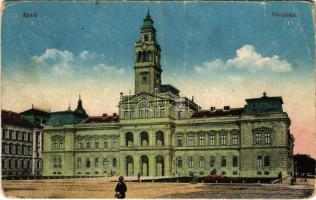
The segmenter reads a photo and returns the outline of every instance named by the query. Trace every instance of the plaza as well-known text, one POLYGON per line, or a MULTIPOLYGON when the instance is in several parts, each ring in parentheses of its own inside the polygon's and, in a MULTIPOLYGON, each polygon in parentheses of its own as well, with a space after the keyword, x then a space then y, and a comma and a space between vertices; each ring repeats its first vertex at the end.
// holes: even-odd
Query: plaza
MULTIPOLYGON (((306 182, 302 179, 298 179, 297 185, 290 185, 286 182, 283 184, 242 184, 238 183, 234 184, 205 184, 199 183, 195 184, 185 183, 168 183, 150 182, 144 183, 130 182, 128 178, 126 183, 128 188, 127 194, 127 198, 212 198, 226 198, 230 199, 245 198, 251 199, 255 198, 266 199, 274 198, 287 199, 310 198, 314 192, 315 186, 315 179, 313 178, 306 182)), ((68 179, 51 179, 29 180, 3 180, 2 183, 3 193, 6 197, 27 198, 114 198, 114 189, 117 181, 117 177, 110 177, 112 178, 68 179)))

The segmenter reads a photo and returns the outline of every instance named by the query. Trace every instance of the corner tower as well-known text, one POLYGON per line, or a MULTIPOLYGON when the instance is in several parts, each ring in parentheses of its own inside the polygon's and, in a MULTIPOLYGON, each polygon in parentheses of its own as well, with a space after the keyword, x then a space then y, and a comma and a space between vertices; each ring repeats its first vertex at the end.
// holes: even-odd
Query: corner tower
POLYGON ((136 52, 135 71, 135 94, 146 93, 154 94, 155 91, 160 92, 161 90, 161 73, 162 71, 160 63, 160 54, 161 50, 159 45, 156 39, 156 31, 153 25, 154 23, 148 11, 146 18, 143 21, 141 28, 141 36, 140 40, 136 42, 135 47, 136 52))

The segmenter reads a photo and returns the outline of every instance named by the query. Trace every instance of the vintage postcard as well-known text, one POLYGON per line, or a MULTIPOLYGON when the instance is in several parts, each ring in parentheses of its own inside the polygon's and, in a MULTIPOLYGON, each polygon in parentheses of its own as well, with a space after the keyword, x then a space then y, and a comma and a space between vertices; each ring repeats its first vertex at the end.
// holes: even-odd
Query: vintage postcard
POLYGON ((296 199, 313 197, 315 186, 316 137, 315 132, 315 59, 314 2, 308 1, 96 1, 3 1, 1 19, 1 179, 3 198, 169 198, 246 199, 261 198, 296 199))

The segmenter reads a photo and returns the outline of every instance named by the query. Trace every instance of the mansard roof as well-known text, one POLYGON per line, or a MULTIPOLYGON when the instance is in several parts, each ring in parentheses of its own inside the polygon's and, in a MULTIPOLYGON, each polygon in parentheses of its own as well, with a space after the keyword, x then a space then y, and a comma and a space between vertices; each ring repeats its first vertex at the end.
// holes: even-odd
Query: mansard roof
POLYGON ((2 110, 1 115, 1 121, 2 125, 10 125, 20 127, 29 128, 33 128, 35 127, 31 122, 24 118, 21 114, 14 112, 10 111, 2 110))
POLYGON ((102 123, 109 122, 107 123, 114 122, 119 122, 119 116, 115 114, 111 116, 104 115, 102 116, 92 116, 88 118, 88 119, 83 122, 85 123, 102 123))
POLYGON ((47 125, 64 125, 73 124, 77 124, 81 122, 85 119, 87 118, 87 116, 81 113, 75 112, 76 111, 66 110, 68 111, 53 112, 50 117, 48 121, 47 120, 47 125))
POLYGON ((232 108, 228 110, 227 111, 222 109, 217 109, 213 111, 209 110, 203 110, 195 112, 191 117, 192 118, 212 117, 229 116, 238 116, 244 113, 244 108, 232 108))

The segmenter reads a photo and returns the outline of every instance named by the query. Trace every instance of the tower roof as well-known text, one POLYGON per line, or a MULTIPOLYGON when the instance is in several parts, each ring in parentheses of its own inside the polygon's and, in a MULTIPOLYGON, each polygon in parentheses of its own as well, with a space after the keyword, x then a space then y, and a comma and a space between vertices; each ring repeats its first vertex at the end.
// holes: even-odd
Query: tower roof
POLYGON ((151 18, 149 11, 149 9, 147 13, 147 14, 144 20, 143 21, 142 27, 140 28, 145 29, 149 29, 154 28, 153 23, 154 23, 152 19, 151 18))
POLYGON ((74 112, 79 113, 85 116, 87 116, 86 112, 82 105, 82 102, 80 94, 79 93, 79 98, 77 107, 74 112))

